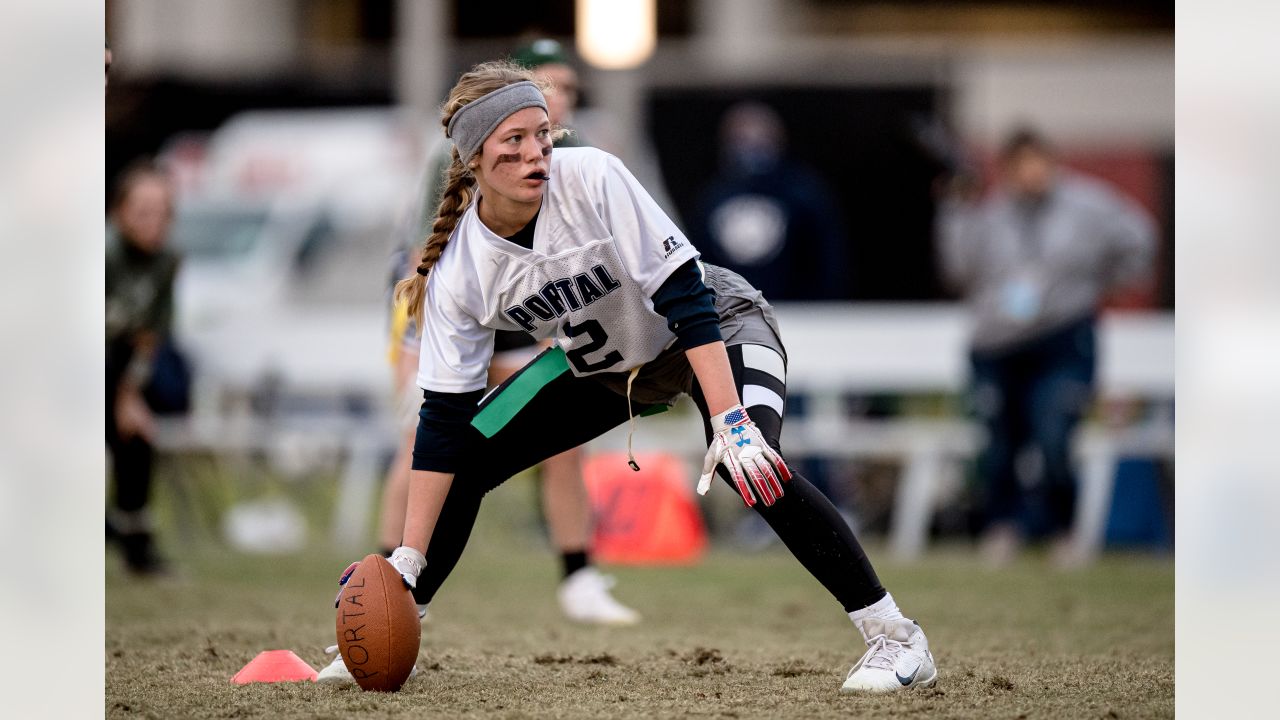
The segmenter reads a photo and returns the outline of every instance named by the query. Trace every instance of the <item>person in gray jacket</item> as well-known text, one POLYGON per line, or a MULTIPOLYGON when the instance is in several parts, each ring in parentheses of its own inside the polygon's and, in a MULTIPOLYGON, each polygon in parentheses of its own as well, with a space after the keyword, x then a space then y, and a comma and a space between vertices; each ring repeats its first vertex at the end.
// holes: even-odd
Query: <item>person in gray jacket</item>
POLYGON ((1095 329, 1100 302, 1112 289, 1149 277, 1156 239, 1152 218, 1134 202, 1102 182, 1060 169, 1048 144, 1036 132, 1024 129, 1014 132, 1003 147, 1000 160, 1003 187, 986 200, 978 201, 971 184, 958 184, 942 203, 937 220, 941 268, 949 285, 964 296, 972 315, 972 408, 987 429, 988 443, 979 458, 985 520, 984 553, 994 565, 1010 562, 1026 538, 1053 538, 1055 561, 1071 564, 1068 537, 1074 513, 1076 487, 1069 451, 1073 431, 1092 400, 1096 357, 1095 329))

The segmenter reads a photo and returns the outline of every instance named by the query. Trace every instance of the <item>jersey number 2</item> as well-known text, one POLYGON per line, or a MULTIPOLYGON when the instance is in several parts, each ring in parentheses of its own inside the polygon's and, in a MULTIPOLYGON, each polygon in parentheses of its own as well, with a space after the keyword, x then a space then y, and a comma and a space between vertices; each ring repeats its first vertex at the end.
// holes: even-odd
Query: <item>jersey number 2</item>
POLYGON ((566 335, 571 338, 586 334, 589 340, 587 344, 567 352, 566 356, 579 373, 585 374, 605 369, 623 360, 622 354, 614 349, 610 351, 600 360, 593 362, 587 360, 586 355, 603 348, 608 339, 608 335, 599 322, 593 319, 589 319, 575 326, 568 321, 563 324, 563 330, 566 335))

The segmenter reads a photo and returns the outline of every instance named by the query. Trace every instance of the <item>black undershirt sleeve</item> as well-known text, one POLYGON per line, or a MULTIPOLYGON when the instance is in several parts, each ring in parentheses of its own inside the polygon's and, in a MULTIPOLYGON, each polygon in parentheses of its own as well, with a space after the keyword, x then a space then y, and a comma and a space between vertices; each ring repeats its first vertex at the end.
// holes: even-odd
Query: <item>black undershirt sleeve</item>
POLYGON ((668 277, 653 295, 654 309, 667 320, 668 327, 677 337, 677 345, 685 350, 722 340, 718 314, 714 306, 714 292, 703 283, 700 270, 696 260, 690 260, 679 267, 668 277))
POLYGON ((413 451, 412 469, 456 474, 463 453, 466 431, 483 395, 483 390, 461 393, 449 393, 423 390, 424 398, 413 451))

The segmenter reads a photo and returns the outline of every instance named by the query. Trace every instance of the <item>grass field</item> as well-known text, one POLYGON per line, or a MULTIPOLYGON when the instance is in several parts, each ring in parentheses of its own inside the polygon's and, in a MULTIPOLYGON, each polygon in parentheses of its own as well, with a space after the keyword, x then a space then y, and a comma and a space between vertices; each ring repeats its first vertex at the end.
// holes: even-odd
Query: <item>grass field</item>
POLYGON ((862 652, 861 640, 843 612, 784 550, 745 554, 718 549, 696 568, 613 568, 619 597, 646 615, 643 625, 624 629, 581 628, 561 619, 553 597, 558 563, 530 527, 529 491, 512 482, 492 494, 461 564, 432 605, 432 619, 424 628, 418 675, 398 693, 387 695, 309 684, 232 686, 228 679, 260 650, 288 648, 319 669, 327 660, 322 650, 334 637, 332 601, 338 571, 368 548, 341 555, 323 549, 300 556, 267 558, 239 555, 208 541, 169 551, 182 569, 178 579, 143 583, 124 576, 114 555, 108 557, 105 708, 107 717, 330 718, 371 717, 792 717, 1123 718, 1171 717, 1174 711, 1173 568, 1172 560, 1117 555, 1084 572, 1055 573, 1033 556, 1007 572, 987 572, 963 549, 941 549, 912 566, 878 562, 881 577, 907 613, 921 620, 941 670, 938 688, 875 698, 844 697, 837 692, 845 673, 862 652))

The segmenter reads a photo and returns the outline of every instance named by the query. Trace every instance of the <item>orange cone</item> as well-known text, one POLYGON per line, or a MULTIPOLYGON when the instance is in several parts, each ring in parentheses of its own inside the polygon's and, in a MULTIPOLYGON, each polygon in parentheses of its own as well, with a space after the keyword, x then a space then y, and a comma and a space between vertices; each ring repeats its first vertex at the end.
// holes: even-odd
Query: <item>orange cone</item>
POLYGON ((264 683, 309 681, 316 682, 318 673, 307 663, 290 650, 270 650, 261 652, 230 679, 233 684, 264 683))

